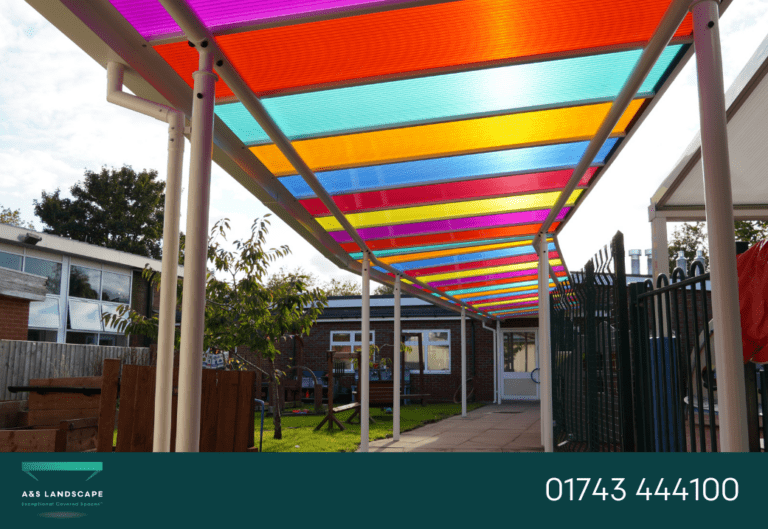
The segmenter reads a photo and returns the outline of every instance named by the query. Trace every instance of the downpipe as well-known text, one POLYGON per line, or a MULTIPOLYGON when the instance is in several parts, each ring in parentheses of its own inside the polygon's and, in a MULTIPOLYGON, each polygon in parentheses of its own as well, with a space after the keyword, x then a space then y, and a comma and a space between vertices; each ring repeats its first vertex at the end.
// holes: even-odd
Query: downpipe
POLYGON ((163 240, 163 254, 161 270, 159 326, 158 334, 156 393, 153 446, 155 452, 170 452, 172 392, 172 372, 175 331, 176 285, 175 279, 178 275, 179 232, 181 187, 184 147, 185 117, 183 113, 171 107, 152 102, 136 96, 123 92, 124 64, 112 61, 107 64, 107 101, 117 105, 168 123, 168 153, 163 240))

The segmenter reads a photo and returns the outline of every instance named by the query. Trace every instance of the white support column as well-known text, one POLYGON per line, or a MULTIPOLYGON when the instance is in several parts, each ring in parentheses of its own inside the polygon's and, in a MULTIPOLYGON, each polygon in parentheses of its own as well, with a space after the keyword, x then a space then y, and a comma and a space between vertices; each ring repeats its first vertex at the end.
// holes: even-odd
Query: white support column
POLYGON ((467 417, 467 409, 466 376, 467 374, 466 363, 466 311, 463 307, 461 313, 461 417, 467 417))
POLYGON ((492 330, 493 334, 493 392, 493 402, 497 402, 498 388, 498 379, 497 366, 498 344, 498 339, 496 329, 492 330))
POLYGON ((400 438, 400 397, 401 389, 400 385, 401 367, 400 361, 401 355, 401 284, 400 275, 396 275, 394 285, 394 336, 393 345, 394 351, 393 374, 393 440, 397 442, 400 438))
POLYGON ((495 373, 495 376, 497 380, 497 388, 496 403, 500 405, 502 401, 503 385, 503 377, 502 379, 504 361, 503 354, 503 334, 501 330, 500 320, 497 320, 496 325, 496 350, 495 357, 497 360, 497 365, 495 373))
POLYGON ((540 390, 540 408, 541 442, 546 452, 553 452, 553 426, 551 368, 550 333, 549 292, 549 260, 546 233, 540 233, 538 251, 538 300, 539 334, 538 338, 539 346, 540 390))
POLYGON ((651 220, 652 242, 652 261, 653 269, 652 273, 654 284, 659 274, 664 274, 669 277, 668 239, 667 234, 667 223, 665 218, 661 217, 655 217, 651 220))
POLYGON ((198 45, 199 57, 199 68, 194 75, 190 172, 185 257, 185 275, 183 293, 179 375, 176 452, 199 452, 202 363, 205 301, 211 166, 212 160, 215 82, 218 78, 213 72, 213 54, 198 45))
POLYGON ((714 343, 717 378, 721 452, 748 452, 747 419, 744 374, 743 368, 740 314, 735 247, 733 206, 719 28, 719 9, 717 0, 695 1, 692 6, 699 100, 706 217, 709 242, 712 292, 712 309, 714 320, 714 343))
POLYGON ((155 410, 153 445, 153 452, 170 452, 171 438, 173 371, 173 365, 177 296, 177 279, 178 273, 180 208, 184 146, 184 117, 177 112, 169 126, 168 156, 163 239, 163 250, 161 270, 160 299, 156 377, 155 410))
POLYGON ((369 359, 370 337, 370 251, 363 251, 362 274, 362 327, 361 331, 362 335, 359 384, 358 390, 360 395, 361 410, 360 414, 361 436, 360 452, 368 452, 369 442, 369 359))

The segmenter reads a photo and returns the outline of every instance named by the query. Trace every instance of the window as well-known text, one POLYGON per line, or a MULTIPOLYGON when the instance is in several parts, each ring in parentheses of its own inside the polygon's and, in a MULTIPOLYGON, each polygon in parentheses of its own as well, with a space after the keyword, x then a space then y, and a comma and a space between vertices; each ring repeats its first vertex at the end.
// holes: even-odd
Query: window
POLYGON ((76 265, 72 265, 70 269, 70 275, 69 296, 81 298, 98 300, 100 296, 99 297, 101 278, 101 271, 76 265))
POLYGON ((57 331, 49 330, 29 329, 27 341, 46 342, 57 342, 57 331))
POLYGON ((69 331, 66 335, 66 343, 70 344, 89 345, 98 345, 98 334, 93 333, 73 332, 69 331))
POLYGON ((405 367, 414 372, 419 372, 419 366, 418 341, 414 333, 420 333, 422 336, 422 342, 424 350, 423 357, 425 369, 425 373, 438 374, 446 374, 450 373, 450 330, 426 330, 424 331, 405 331, 405 334, 412 333, 405 345, 411 348, 410 352, 405 354, 405 367))
POLYGON ((130 296, 130 277, 123 275, 108 272, 104 272, 102 279, 102 291, 101 300, 118 303, 128 303, 130 296))
POLYGON ((27 256, 24 263, 24 271, 31 274, 45 277, 48 279, 47 284, 48 294, 59 295, 61 288, 61 279, 62 267, 61 263, 39 259, 27 256))
MULTIPOLYGON (((106 314, 117 314, 117 310, 122 305, 116 304, 112 304, 104 303, 101 305, 102 317, 106 314)), ((109 332, 120 332, 118 325, 107 324, 106 322, 102 322, 104 327, 104 331, 109 332)), ((127 317, 124 317, 119 319, 122 321, 127 321, 127 317)))
POLYGON ((2 267, 20 271, 22 270, 22 255, 13 254, 5 252, 0 252, 0 267, 2 267))
MULTIPOLYGON (((352 352, 354 346, 354 351, 358 353, 361 349, 362 341, 362 336, 361 332, 347 331, 332 331, 330 339, 330 346, 334 351, 341 352, 352 352)), ((351 361, 345 361, 345 369, 350 372, 354 370, 351 361)), ((371 330, 369 342, 371 344, 375 344, 375 332, 371 330)))
POLYGON ((31 302, 29 306, 29 319, 28 323, 29 327, 35 327, 49 329, 56 329, 60 326, 59 298, 51 297, 47 297, 44 301, 36 302, 31 302))
POLYGON ((100 304, 92 302, 84 301, 73 299, 68 299, 68 329, 83 331, 102 331, 102 317, 100 304))
POLYGON ((124 347, 128 345, 127 336, 123 335, 99 334, 99 345, 104 346, 113 346, 124 347))

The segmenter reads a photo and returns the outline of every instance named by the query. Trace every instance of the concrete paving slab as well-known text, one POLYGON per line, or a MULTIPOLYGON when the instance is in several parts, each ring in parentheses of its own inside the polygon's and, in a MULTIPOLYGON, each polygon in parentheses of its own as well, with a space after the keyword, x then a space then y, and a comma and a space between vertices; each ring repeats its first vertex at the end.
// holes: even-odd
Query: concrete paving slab
POLYGON ((542 451, 540 444, 539 405, 536 401, 522 403, 507 403, 500 405, 488 405, 469 412, 467 417, 456 416, 401 434, 400 440, 396 442, 391 439, 369 442, 369 451, 374 452, 497 452, 542 451))

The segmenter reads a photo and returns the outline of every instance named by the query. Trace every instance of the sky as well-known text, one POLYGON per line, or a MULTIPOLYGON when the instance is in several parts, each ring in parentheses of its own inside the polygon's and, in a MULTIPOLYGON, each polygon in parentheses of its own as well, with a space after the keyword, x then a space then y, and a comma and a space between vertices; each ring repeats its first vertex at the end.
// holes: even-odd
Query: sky
MULTIPOLYGON (((167 160, 167 125, 106 102, 106 71, 22 0, 0 0, 0 206, 21 210, 21 216, 42 231, 42 225, 33 212, 33 199, 39 199, 43 190, 51 192, 59 188, 66 197, 70 187, 83 178, 84 171, 130 164, 135 170, 156 169, 164 180, 167 160)), ((673 168, 699 128, 695 63, 690 60, 558 237, 568 269, 577 271, 620 230, 624 233, 626 249, 652 247, 648 211, 649 199, 673 168)), ((729 87, 768 32, 768 0, 735 0, 720 20, 725 86, 729 87)), ((233 229, 230 239, 246 237, 254 218, 270 212, 222 169, 213 164, 210 225, 222 218, 230 218, 233 229)), ((327 281, 333 278, 360 280, 359 276, 341 271, 273 214, 268 246, 289 245, 293 254, 278 263, 292 269, 301 267, 327 281)), ((182 197, 182 231, 186 224, 186 191, 182 197)), ((188 178, 189 142, 185 149, 184 181, 188 178)), ((669 223, 670 237, 677 224, 669 223)))

